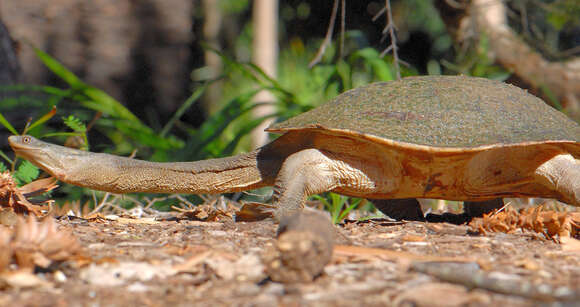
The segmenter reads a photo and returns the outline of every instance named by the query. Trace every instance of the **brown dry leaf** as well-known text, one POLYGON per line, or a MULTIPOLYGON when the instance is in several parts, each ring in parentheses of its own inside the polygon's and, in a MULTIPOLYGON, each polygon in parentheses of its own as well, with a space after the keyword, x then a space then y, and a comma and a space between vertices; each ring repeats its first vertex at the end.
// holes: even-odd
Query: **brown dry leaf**
POLYGON ((254 221, 258 221, 273 217, 273 212, 275 208, 272 204, 266 204, 255 202, 245 202, 240 210, 235 213, 235 217, 236 221, 244 221, 249 222, 254 221))
POLYGON ((4 272, 0 274, 0 288, 15 288, 20 289, 25 288, 36 288, 41 287, 48 288, 52 287, 52 283, 46 281, 30 272, 23 270, 12 272, 4 272))
POLYGON ((64 261, 81 252, 81 247, 76 238, 68 230, 58 229, 57 225, 52 218, 48 218, 41 222, 37 222, 35 218, 29 215, 28 219, 19 218, 19 221, 12 233, 10 241, 6 246, 10 246, 12 252, 12 256, 20 268, 31 269, 35 266, 46 267, 50 265, 53 261, 64 261))
POLYGON ((30 197, 39 195, 45 193, 54 189, 58 187, 57 183, 57 179, 53 177, 50 177, 42 179, 38 179, 23 186, 19 187, 19 191, 26 197, 30 197))
POLYGON ((232 218, 233 214, 229 212, 220 209, 216 209, 215 207, 208 204, 204 204, 195 207, 192 209, 185 209, 174 206, 170 207, 174 210, 180 212, 180 216, 177 218, 184 218, 194 220, 213 222, 219 221, 223 217, 232 218))
POLYGON ((41 211, 44 207, 43 205, 51 204, 51 201, 47 201, 39 203, 33 203, 26 198, 28 197, 44 193, 57 187, 56 183, 56 179, 52 178, 40 179, 32 182, 22 187, 18 187, 9 172, 2 172, 0 175, 0 207, 11 208, 14 212, 19 213, 33 214, 37 216, 42 216, 41 211))
POLYGON ((512 233, 518 230, 527 230, 542 234, 549 239, 553 239, 557 234, 560 238, 577 236, 580 228, 580 214, 569 212, 543 211, 543 206, 531 208, 526 208, 519 211, 507 206, 504 211, 495 211, 480 218, 473 219, 469 224, 470 230, 484 234, 488 232, 499 232, 512 233))
MULTIPOLYGON (((88 220, 93 219, 95 214, 89 216, 92 210, 90 206, 88 201, 82 205, 80 201, 67 201, 63 204, 58 206, 54 206, 51 208, 50 215, 55 216, 74 216, 86 219, 88 220)), ((96 213, 101 217, 100 213, 96 213)))

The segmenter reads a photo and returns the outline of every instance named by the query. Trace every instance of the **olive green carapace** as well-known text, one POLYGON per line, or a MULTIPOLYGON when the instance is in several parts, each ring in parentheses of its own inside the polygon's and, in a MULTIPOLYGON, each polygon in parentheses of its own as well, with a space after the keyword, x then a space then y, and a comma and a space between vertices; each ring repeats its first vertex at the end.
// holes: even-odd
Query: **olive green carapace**
POLYGON ((490 145, 502 144, 507 145, 534 142, 559 141, 576 143, 580 141, 580 127, 562 113, 545 104, 542 100, 517 87, 500 82, 481 78, 457 76, 424 76, 404 78, 405 80, 373 84, 348 91, 325 104, 310 111, 273 126, 269 130, 275 132, 281 132, 311 128, 321 128, 351 134, 369 135, 393 141, 433 147, 471 148, 490 145))

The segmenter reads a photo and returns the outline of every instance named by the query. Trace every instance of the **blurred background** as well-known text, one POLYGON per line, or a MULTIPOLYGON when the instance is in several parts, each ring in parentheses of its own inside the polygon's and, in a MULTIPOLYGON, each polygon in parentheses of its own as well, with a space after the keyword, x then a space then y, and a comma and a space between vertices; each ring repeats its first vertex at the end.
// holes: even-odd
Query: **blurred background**
MULTIPOLYGON (((0 1, 0 110, 3 126, 0 130, 0 145, 4 168, 10 168, 14 161, 6 142, 8 134, 25 132, 54 142, 102 152, 128 155, 135 151, 138 158, 160 161, 194 160, 228 155, 258 146, 272 137, 259 132, 274 120, 282 120, 310 109, 348 89, 372 82, 396 80, 399 69, 402 76, 432 74, 464 74, 506 81, 527 89, 576 120, 580 120, 580 5, 577 0, 393 0, 389 1, 219 0, 107 0, 93 1, 71 0, 0 1)), ((69 188, 65 192, 78 199, 87 193, 69 188)))

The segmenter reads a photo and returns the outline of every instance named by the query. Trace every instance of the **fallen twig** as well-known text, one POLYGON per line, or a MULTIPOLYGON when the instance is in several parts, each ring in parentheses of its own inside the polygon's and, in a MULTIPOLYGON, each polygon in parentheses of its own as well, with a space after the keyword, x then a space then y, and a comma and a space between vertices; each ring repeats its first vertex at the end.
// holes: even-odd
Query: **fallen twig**
POLYGON ((566 286, 554 287, 548 284, 536 284, 530 281, 515 279, 510 278, 506 279, 494 277, 471 264, 443 263, 435 263, 415 262, 410 267, 415 271, 430 275, 447 282, 464 285, 469 288, 480 288, 499 293, 514 295, 545 301, 553 301, 557 300, 568 301, 578 301, 580 298, 580 293, 566 286))

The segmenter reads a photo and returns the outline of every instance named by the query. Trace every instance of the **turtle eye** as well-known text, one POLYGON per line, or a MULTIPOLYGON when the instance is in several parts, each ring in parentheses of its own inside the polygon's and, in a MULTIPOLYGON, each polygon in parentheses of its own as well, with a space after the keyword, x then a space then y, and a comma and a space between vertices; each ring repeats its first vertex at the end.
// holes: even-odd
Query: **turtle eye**
POLYGON ((22 138, 22 142, 25 144, 30 144, 32 140, 33 139, 29 136, 25 136, 22 138))

